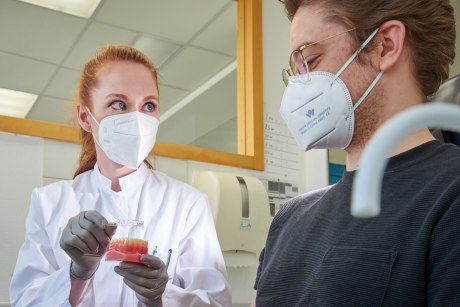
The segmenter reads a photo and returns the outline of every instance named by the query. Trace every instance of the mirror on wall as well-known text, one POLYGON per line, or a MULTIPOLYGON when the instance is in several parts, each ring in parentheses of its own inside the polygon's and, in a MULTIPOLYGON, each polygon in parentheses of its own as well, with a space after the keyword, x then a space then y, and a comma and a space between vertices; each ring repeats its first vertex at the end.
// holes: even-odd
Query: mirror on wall
MULTIPOLYGON (((263 141, 257 141, 257 135, 262 139, 261 80, 261 2, 249 0, 174 0, 170 1, 152 0, 97 0, 88 1, 90 5, 80 13, 75 12, 77 8, 52 8, 52 3, 64 3, 47 0, 40 4, 38 0, 3 0, 0 15, 0 37, 4 43, 0 45, 0 96, 0 131, 26 134, 68 141, 78 141, 78 132, 73 121, 73 92, 85 61, 100 47, 109 43, 132 45, 150 56, 158 68, 160 91, 161 121, 155 153, 159 155, 259 169, 263 168, 263 141)), ((84 1, 78 1, 81 6, 84 1)))

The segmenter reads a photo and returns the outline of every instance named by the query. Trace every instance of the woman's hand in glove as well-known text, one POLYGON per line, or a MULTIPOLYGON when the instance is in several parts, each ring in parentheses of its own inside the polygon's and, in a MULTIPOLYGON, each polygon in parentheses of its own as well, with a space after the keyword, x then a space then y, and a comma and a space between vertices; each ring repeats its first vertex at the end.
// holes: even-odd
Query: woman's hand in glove
POLYGON ((61 248, 69 255, 72 260, 70 271, 71 276, 75 278, 84 280, 92 277, 97 269, 107 246, 116 230, 116 226, 109 226, 107 221, 98 211, 84 211, 69 219, 67 226, 64 229, 60 241, 61 248))
POLYGON ((124 277, 125 284, 135 291, 138 299, 147 306, 162 306, 162 302, 161 298, 163 293, 165 290, 168 278, 167 268, 161 259, 155 256, 146 254, 146 255, 141 256, 141 261, 145 265, 126 262, 122 262, 115 268, 115 272, 124 277))

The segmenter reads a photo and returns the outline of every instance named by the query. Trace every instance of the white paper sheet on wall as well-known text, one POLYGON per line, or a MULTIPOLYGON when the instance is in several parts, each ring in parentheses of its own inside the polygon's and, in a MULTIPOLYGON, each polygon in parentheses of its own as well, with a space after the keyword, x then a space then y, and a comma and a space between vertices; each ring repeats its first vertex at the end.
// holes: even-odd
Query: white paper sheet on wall
POLYGON ((265 169, 267 174, 274 174, 295 180, 299 178, 300 170, 299 172, 300 151, 294 139, 291 135, 287 127, 283 121, 272 116, 267 113, 265 116, 264 129, 265 143, 264 147, 265 159, 265 169))
POLYGON ((299 194, 299 189, 301 182, 300 166, 301 152, 294 139, 291 135, 287 127, 280 117, 266 113, 264 120, 264 148, 265 170, 263 174, 258 176, 265 186, 267 190, 269 198, 270 211, 273 217, 279 211, 284 203, 291 198, 299 194))
POLYGON ((299 193, 299 188, 297 184, 286 181, 276 180, 264 180, 260 180, 263 182, 268 192, 270 211, 271 216, 274 216, 282 207, 288 200, 298 195, 299 193))

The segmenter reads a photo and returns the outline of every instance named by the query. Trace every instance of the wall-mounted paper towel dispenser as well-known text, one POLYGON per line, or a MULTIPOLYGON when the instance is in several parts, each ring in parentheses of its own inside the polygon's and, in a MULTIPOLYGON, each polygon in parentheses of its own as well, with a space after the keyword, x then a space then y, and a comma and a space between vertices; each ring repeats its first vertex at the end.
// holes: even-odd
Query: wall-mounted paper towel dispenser
POLYGON ((195 174, 193 181, 193 185, 200 190, 208 195, 210 202, 218 236, 222 251, 243 251, 255 254, 259 254, 264 246, 271 220, 270 210, 268 200, 268 194, 262 182, 257 178, 250 176, 221 172, 203 171, 195 174))

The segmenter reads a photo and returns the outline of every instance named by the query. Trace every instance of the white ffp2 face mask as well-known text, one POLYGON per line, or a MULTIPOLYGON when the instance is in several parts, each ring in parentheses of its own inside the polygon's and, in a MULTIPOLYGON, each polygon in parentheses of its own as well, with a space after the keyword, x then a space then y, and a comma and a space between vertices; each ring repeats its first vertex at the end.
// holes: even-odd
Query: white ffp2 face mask
POLYGON ((147 156, 155 144, 159 123, 158 119, 152 116, 139 112, 133 112, 113 115, 103 118, 99 124, 88 108, 87 110, 92 118, 99 126, 98 140, 94 139, 98 145, 108 157, 112 161, 132 169, 137 169, 147 156))
POLYGON ((307 75, 291 76, 284 92, 280 110, 281 115, 299 146, 306 151, 313 148, 321 149, 334 148, 347 148, 352 139, 354 130, 354 111, 367 96, 383 74, 382 70, 358 101, 353 105, 349 92, 345 84, 338 76, 346 69, 359 53, 377 33, 377 28, 335 75, 328 72, 320 71, 311 72, 307 75))

